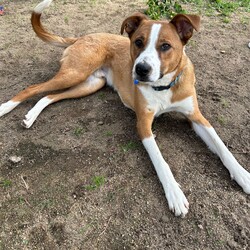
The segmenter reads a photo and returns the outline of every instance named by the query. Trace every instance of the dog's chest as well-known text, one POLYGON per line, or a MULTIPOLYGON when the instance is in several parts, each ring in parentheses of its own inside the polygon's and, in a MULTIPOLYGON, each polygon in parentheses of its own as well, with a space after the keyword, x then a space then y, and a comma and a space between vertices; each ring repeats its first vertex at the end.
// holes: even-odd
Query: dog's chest
POLYGON ((193 113, 194 108, 192 95, 182 100, 174 102, 172 102, 172 99, 173 93, 171 89, 167 90, 160 91, 156 91, 152 88, 147 86, 139 86, 139 88, 142 94, 146 100, 148 104, 147 108, 154 111, 154 116, 158 116, 166 112, 176 111, 179 112, 183 113, 184 115, 188 115, 192 113, 193 113))

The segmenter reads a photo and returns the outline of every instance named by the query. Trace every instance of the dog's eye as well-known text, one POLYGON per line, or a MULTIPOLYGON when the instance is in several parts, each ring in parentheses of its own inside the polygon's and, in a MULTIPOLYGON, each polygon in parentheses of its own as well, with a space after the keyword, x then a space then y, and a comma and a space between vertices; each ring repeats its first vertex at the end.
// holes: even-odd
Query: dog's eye
POLYGON ((144 46, 143 43, 144 42, 140 39, 136 39, 138 40, 135 40, 134 45, 135 43, 136 47, 141 48, 144 46))
POLYGON ((169 50, 171 47, 172 46, 167 43, 164 43, 162 44, 160 49, 162 50, 160 51, 164 51, 162 52, 169 50))

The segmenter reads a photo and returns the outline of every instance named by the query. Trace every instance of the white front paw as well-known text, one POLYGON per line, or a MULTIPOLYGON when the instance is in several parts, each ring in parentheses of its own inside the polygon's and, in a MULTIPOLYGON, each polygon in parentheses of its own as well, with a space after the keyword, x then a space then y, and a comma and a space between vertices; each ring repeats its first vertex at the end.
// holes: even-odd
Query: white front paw
POLYGON ((238 168, 237 171, 231 172, 230 174, 232 179, 233 179, 242 187, 244 192, 248 194, 250 194, 250 173, 242 167, 240 166, 242 168, 238 168))
POLYGON ((169 208, 173 213, 174 211, 175 216, 177 216, 186 217, 184 216, 188 213, 189 205, 189 204, 184 194, 180 188, 177 182, 169 185, 168 186, 165 191, 166 191, 166 197, 168 201, 169 208))

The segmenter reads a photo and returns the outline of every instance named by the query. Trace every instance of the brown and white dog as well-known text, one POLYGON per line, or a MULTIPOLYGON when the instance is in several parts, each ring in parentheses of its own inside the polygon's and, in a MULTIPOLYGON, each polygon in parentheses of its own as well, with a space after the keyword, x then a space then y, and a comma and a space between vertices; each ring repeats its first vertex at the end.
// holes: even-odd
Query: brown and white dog
POLYGON ((48 81, 43 83, 32 85, 19 93, 9 101, 0 105, 0 117, 9 112, 22 102, 35 95, 44 92, 58 90, 64 90, 56 94, 51 94, 44 97, 28 112, 22 124, 27 128, 31 127, 42 110, 50 104, 66 98, 76 98, 86 96, 98 90, 107 84, 113 87, 118 93, 124 105, 135 111, 137 119, 137 129, 142 142, 148 153, 156 170, 158 176, 163 186, 169 207, 177 216, 185 216, 188 211, 189 203, 173 175, 169 166, 163 158, 154 138, 151 127, 154 117, 169 111, 178 111, 185 115, 190 121, 194 130, 204 141, 212 151, 218 155, 234 180, 241 186, 246 193, 250 194, 250 173, 243 168, 229 151, 210 124, 201 114, 198 106, 195 88, 195 77, 193 65, 184 50, 185 45, 192 35, 194 29, 198 31, 200 24, 200 17, 193 15, 176 15, 170 22, 149 20, 145 15, 138 13, 131 16, 124 20, 121 29, 121 33, 126 32, 130 39, 118 35, 102 33, 86 35, 80 38, 63 38, 46 31, 40 23, 41 14, 45 8, 49 6, 52 0, 44 0, 34 9, 31 19, 34 31, 44 41, 58 46, 67 47, 62 57, 60 70, 55 77, 48 81))

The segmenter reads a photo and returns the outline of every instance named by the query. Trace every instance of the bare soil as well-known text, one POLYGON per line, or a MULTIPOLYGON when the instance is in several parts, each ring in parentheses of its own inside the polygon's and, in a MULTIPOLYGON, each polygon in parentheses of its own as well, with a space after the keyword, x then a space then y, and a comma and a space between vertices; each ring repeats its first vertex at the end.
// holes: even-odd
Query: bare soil
MULTIPOLYGON (((37 97, 25 102, 0 120, 0 249, 179 249, 250 249, 250 205, 249 198, 235 182, 231 181, 228 172, 217 157, 207 148, 191 129, 187 121, 178 114, 172 113, 157 118, 153 127, 157 141, 167 162, 168 162, 190 203, 190 211, 184 219, 176 217, 169 211, 163 190, 150 161, 136 134, 134 113, 123 106, 118 96, 112 89, 106 87, 97 93, 85 98, 65 101, 52 105, 42 112, 32 128, 26 129, 21 126, 21 122, 25 115, 41 97, 37 97), (10 160, 11 156, 21 157, 17 163, 10 160), (102 180, 99 185, 94 182, 93 178, 102 180)), ((249 14, 235 14, 229 24, 225 24, 217 17, 203 17, 201 32, 195 34, 186 49, 196 68, 198 98, 202 112, 213 125, 225 143, 244 167, 250 171, 250 136, 249 109, 250 49, 246 46, 250 40, 249 26, 249 14)), ((8 101, 14 94, 31 84, 48 80, 57 72, 62 49, 47 45, 37 38, 30 25, 30 13, 38 1, 9 1, 5 0, 0 2, 5 8, 5 15, 0 16, 0 103, 8 101)), ((143 11, 145 7, 144 1, 86 0, 62 1, 58 0, 45 12, 43 22, 48 29, 63 36, 80 36, 84 34, 96 32, 106 32, 119 33, 121 24, 124 18, 136 11, 143 11)))

